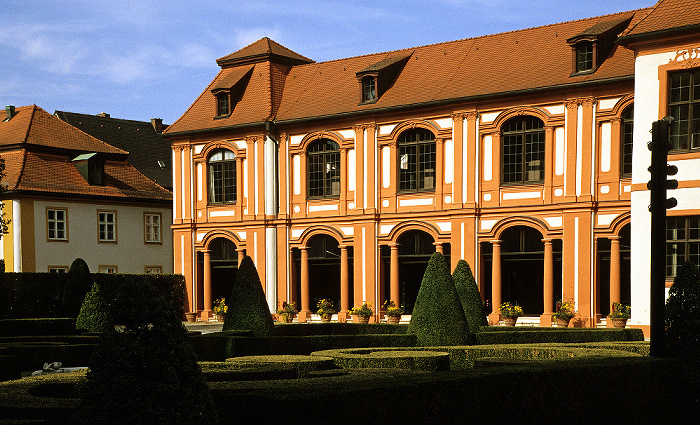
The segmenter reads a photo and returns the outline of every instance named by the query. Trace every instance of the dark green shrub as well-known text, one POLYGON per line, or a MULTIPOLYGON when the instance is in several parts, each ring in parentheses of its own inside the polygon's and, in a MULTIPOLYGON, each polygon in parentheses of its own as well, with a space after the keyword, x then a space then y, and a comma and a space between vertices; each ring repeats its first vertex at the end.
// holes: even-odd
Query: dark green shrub
POLYGON ((73 423, 84 424, 120 424, 124 423, 141 424, 183 424, 216 423, 217 419, 214 406, 191 346, 186 342, 186 331, 166 296, 157 292, 152 285, 128 279, 111 296, 110 305, 115 323, 123 326, 122 331, 112 330, 101 335, 99 346, 91 358, 86 382, 82 390, 82 398, 76 412, 73 423))
POLYGON ((257 270, 251 258, 247 255, 240 263, 234 282, 231 294, 225 301, 228 308, 222 330, 229 330, 244 329, 253 331, 255 336, 269 336, 275 334, 274 323, 265 296, 257 270))
POLYGON ((17 336, 35 336, 68 335, 75 334, 75 319, 69 318, 38 318, 34 319, 0 319, 0 336, 4 337, 17 336))
POLYGON ((62 311, 62 300, 68 274, 52 273, 24 273, 8 273, 0 274, 0 317, 11 319, 34 318, 48 318, 65 317, 62 311))
POLYGON ((469 335, 469 329, 466 318, 445 257, 437 252, 431 256, 421 283, 407 332, 417 336, 417 345, 422 346, 451 345, 464 345, 468 343, 469 335))
POLYGON ((76 329, 81 330, 86 330, 92 332, 106 332, 112 329, 114 325, 111 317, 109 305, 102 295, 99 286, 95 283, 92 287, 91 291, 86 295, 76 321, 76 329))
POLYGON ((77 317, 80 311, 85 296, 92 288, 93 280, 87 264, 82 258, 77 258, 71 265, 67 276, 67 280, 62 299, 62 308, 63 314, 67 317, 77 317))
POLYGON ((680 267, 669 292, 666 304, 666 313, 665 322, 669 354, 680 359, 684 370, 684 374, 688 379, 689 383, 695 388, 695 401, 700 387, 700 359, 698 355, 700 351, 700 272, 694 264, 687 262, 680 267))
POLYGON ((116 291, 124 282, 135 282, 139 285, 143 284, 149 286, 154 289, 156 293, 165 296, 175 315, 180 319, 184 318, 183 308, 186 296, 185 294, 184 277, 180 275, 133 274, 106 274, 98 273, 93 276, 96 283, 99 285, 105 299, 109 300, 113 298, 116 291))
POLYGON ((481 326, 488 326, 485 310, 474 276, 469 265, 465 260, 460 259, 452 275, 464 312, 471 333, 474 334, 479 330, 481 326))

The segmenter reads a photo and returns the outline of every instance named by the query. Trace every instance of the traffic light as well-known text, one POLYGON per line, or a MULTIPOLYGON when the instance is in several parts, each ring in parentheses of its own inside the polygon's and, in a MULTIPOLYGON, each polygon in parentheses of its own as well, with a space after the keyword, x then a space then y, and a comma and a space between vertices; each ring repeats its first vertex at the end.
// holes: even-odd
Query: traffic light
POLYGON ((669 189, 677 189, 678 185, 678 181, 674 179, 668 179, 667 176, 672 176, 677 174, 678 170, 676 166, 667 164, 667 154, 673 148, 669 141, 669 126, 673 122, 673 118, 669 116, 661 120, 652 123, 652 140, 648 144, 648 148, 652 152, 651 165, 648 169, 651 174, 651 178, 646 187, 651 191, 649 209, 652 213, 657 212, 661 212, 676 206, 678 201, 674 198, 666 198, 666 191, 669 189))

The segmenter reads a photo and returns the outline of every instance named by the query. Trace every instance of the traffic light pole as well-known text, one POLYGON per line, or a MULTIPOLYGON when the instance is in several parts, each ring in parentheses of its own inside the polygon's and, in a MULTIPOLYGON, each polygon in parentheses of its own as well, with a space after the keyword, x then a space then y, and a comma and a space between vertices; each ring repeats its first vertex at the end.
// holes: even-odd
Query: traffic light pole
POLYGON ((673 198, 667 199, 666 194, 667 189, 677 189, 677 180, 667 180, 667 176, 676 174, 676 167, 667 165, 667 154, 671 147, 669 140, 669 127, 673 121, 673 117, 667 117, 652 124, 652 141, 648 144, 652 154, 650 170, 651 174, 651 179, 647 186, 650 191, 651 234, 650 309, 650 355, 657 357, 663 357, 666 351, 665 330, 665 291, 666 269, 666 209, 675 207, 677 201, 673 198))

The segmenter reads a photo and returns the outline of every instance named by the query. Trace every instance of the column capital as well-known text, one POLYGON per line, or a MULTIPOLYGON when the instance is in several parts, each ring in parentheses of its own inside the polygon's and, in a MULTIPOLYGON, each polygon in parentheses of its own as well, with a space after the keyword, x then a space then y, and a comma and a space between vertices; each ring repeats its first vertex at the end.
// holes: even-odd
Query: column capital
POLYGON ((391 242, 387 244, 391 249, 399 249, 397 248, 401 245, 397 242, 391 242))
POLYGON ((492 245, 495 245, 500 246, 501 240, 495 239, 497 240, 493 240, 489 241, 492 245))
POLYGON ((553 243, 554 239, 552 238, 544 238, 540 240, 546 245, 548 244, 551 245, 553 243))

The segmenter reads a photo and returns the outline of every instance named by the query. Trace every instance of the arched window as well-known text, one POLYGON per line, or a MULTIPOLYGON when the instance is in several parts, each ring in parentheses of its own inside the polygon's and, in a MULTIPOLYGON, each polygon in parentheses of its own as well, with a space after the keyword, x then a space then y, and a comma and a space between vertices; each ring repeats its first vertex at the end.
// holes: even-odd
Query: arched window
POLYGON ((632 163, 633 141, 633 125, 634 107, 630 106, 623 111, 621 118, 621 173, 622 177, 631 177, 632 173, 632 163))
POLYGON ((512 118, 502 126, 502 183, 509 184, 541 183, 544 178, 545 142, 545 135, 543 122, 539 119, 529 116, 512 118))
POLYGON ((208 196, 209 203, 236 203, 236 167, 235 154, 231 151, 224 149, 220 149, 213 152, 208 159, 208 181, 209 185, 208 196))
POLYGON ((307 154, 308 161, 307 165, 308 179, 308 197, 313 198, 338 197, 340 193, 340 164, 339 145, 331 140, 321 139, 311 144, 308 149, 307 154))
POLYGON ((398 151, 399 175, 399 190, 406 191, 414 191, 431 190, 435 188, 436 146, 434 134, 428 130, 416 128, 403 133, 399 138, 398 151))

